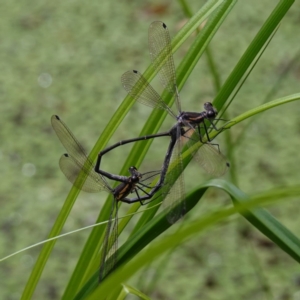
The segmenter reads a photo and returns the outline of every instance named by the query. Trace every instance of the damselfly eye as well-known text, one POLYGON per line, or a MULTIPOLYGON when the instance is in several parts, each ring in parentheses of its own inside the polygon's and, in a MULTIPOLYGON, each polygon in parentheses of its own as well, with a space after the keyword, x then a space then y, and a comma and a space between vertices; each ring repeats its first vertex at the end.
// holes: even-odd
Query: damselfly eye
POLYGON ((217 114, 215 111, 211 110, 207 111, 207 117, 210 118, 214 118, 217 114))
POLYGON ((132 182, 137 183, 139 182, 140 178, 140 176, 132 176, 132 182))

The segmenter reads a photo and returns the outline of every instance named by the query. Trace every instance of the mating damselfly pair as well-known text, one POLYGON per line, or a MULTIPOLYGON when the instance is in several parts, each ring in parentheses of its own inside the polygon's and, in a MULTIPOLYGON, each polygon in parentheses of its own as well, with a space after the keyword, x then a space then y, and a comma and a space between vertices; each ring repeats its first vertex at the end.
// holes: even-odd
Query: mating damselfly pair
POLYGON ((174 118, 176 122, 169 131, 121 141, 99 152, 95 166, 88 157, 83 148, 68 128, 57 115, 52 116, 52 125, 61 142, 67 151, 61 158, 59 164, 62 171, 71 183, 86 192, 99 192, 104 190, 112 194, 114 198, 101 251, 101 259, 99 277, 99 282, 112 271, 116 263, 118 227, 118 202, 133 203, 139 202, 143 204, 150 202, 160 190, 165 197, 164 202, 168 210, 167 218, 170 223, 174 223, 185 214, 185 200, 183 170, 182 150, 186 149, 207 172, 217 177, 223 175, 230 165, 220 152, 218 144, 213 144, 208 132, 213 129, 220 132, 222 129, 216 127, 215 123, 218 112, 210 102, 204 103, 204 112, 188 112, 182 111, 176 77, 175 65, 172 53, 171 40, 167 26, 163 22, 157 21, 151 24, 149 28, 149 50, 153 66, 158 72, 160 80, 166 90, 174 97, 178 113, 176 114, 163 100, 141 73, 135 70, 124 73, 121 78, 123 86, 133 99, 153 108, 164 110, 174 118), (159 171, 149 171, 141 174, 134 166, 129 168, 130 176, 115 175, 100 169, 102 157, 107 153, 120 146, 130 143, 143 141, 160 137, 169 137, 170 141, 164 159, 162 167, 159 171), (114 189, 107 183, 107 178, 121 183, 114 189), (148 183, 155 178, 158 179, 153 183, 148 183))

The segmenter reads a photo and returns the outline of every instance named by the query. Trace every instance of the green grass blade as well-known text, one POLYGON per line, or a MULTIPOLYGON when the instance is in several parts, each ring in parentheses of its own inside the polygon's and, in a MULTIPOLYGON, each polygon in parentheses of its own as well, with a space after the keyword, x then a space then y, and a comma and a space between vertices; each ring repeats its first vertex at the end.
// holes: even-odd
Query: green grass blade
MULTIPOLYGON (((43 270, 50 255, 55 244, 56 240, 54 240, 44 245, 36 262, 33 268, 22 295, 21 299, 28 300, 26 299, 31 299, 32 296, 40 278, 43 270)), ((59 235, 71 210, 80 191, 75 187, 73 187, 70 192, 62 207, 58 216, 48 237, 49 238, 59 235)))
MULTIPOLYGON (((82 281, 86 275, 87 269, 92 268, 91 262, 96 260, 96 249, 99 249, 100 245, 100 238, 98 237, 103 236, 104 228, 95 228, 92 232, 85 246, 64 294, 63 299, 68 299, 72 298, 76 291, 75 291, 74 286, 79 288, 82 281)), ((209 16, 222 1, 209 1, 181 30, 172 41, 173 51, 176 51, 178 48, 188 37, 195 29, 200 24, 209 16)), ((100 150, 104 148, 113 133, 119 125, 126 115, 128 111, 134 102, 130 97, 126 97, 125 99, 114 115, 96 144, 91 153, 91 158, 95 157, 100 150)), ((108 198, 103 207, 101 213, 96 222, 102 221, 107 219, 109 215, 111 198, 108 198)), ((158 124, 150 118, 140 135, 143 135, 145 131, 148 134, 156 132, 159 128, 160 125, 153 129, 153 124, 158 124)), ((144 76, 149 80, 154 77, 154 72, 150 66, 144 74, 144 76)), ((120 173, 131 163, 129 159, 120 173)), ((133 164, 138 167, 140 163, 135 161, 133 164)), ((140 149, 138 157, 143 157, 140 149)), ((162 114, 161 112, 155 112, 158 116, 162 114)), ((157 116, 154 116, 153 120, 157 120, 157 116)))
MULTIPOLYGON (((167 220, 166 215, 166 211, 163 211, 142 227, 133 235, 120 248, 118 252, 118 258, 117 267, 134 256, 138 253, 154 239, 171 226, 172 226, 167 220)), ((83 299, 98 286, 97 277, 98 279, 98 273, 96 272, 76 296, 74 299, 78 300, 83 299)), ((187 196, 187 212, 195 206, 201 198, 203 194, 206 190, 206 188, 202 188, 195 191, 187 196)), ((101 285, 107 280, 111 277, 109 275, 101 284, 101 285)), ((109 295, 109 291, 106 291, 105 295, 109 295)))
MULTIPOLYGON (((272 107, 278 105, 285 103, 289 101, 297 100, 296 99, 296 97, 294 97, 294 100, 292 96, 289 100, 288 98, 290 97, 286 97, 285 99, 282 99, 278 101, 273 101, 273 103, 268 103, 270 104, 263 107, 258 108, 252 111, 253 114, 257 113, 264 110, 272 107)), ((230 124, 234 124, 233 122, 230 124)), ((244 117, 246 116, 245 114, 244 117)))
MULTIPOLYGON (((123 284, 123 289, 125 292, 125 296, 127 296, 129 294, 135 295, 141 299, 148 300, 150 300, 150 298, 146 295, 140 291, 131 286, 123 284)), ((122 299, 126 299, 124 298, 126 297, 122 298, 122 299)), ((119 298, 117 299, 119 300, 119 298)))
POLYGON ((300 263, 300 240, 289 230, 268 212, 264 209, 258 208, 254 209, 250 209, 243 207, 250 201, 257 203, 257 205, 290 197, 298 197, 300 190, 300 186, 276 189, 257 195, 248 196, 231 184, 222 180, 213 180, 211 182, 212 186, 218 186, 231 195, 234 205, 248 221, 283 250, 299 263, 300 263))
MULTIPOLYGON (((238 212, 245 216, 251 215, 256 221, 252 225, 260 224, 257 228, 265 234, 292 257, 298 261, 300 260, 300 240, 268 213, 263 209, 252 209, 258 206, 269 204, 275 201, 282 200, 290 197, 293 198, 299 195, 300 190, 300 186, 291 187, 279 190, 277 189, 269 191, 267 193, 249 197, 236 187, 230 183, 223 180, 212 180, 202 185, 187 196, 187 204, 190 210, 190 202, 196 201, 192 198, 201 198, 205 190, 209 187, 213 187, 220 188, 227 192, 236 202, 234 207, 227 209, 222 209, 214 213, 203 217, 192 222, 187 223, 174 235, 169 236, 152 245, 147 251, 140 252, 134 259, 126 264, 124 264, 109 277, 90 295, 85 299, 104 299, 110 292, 114 285, 123 282, 148 263, 163 253, 179 245, 192 236, 222 221, 232 215, 238 212)), ((148 223, 153 227, 146 231, 153 235, 148 239, 152 240, 156 230, 161 230, 161 226, 164 227, 164 218, 160 214, 148 223)), ((135 241, 136 245, 139 241, 135 241)), ((141 231, 146 229, 144 227, 141 231)))
POLYGON ((251 117, 268 110, 275 107, 292 102, 300 100, 300 93, 296 93, 298 94, 295 94, 283 97, 269 102, 261 105, 246 112, 234 118, 225 125, 224 128, 229 128, 251 117))
MULTIPOLYGON (((293 57, 288 63, 285 67, 283 72, 281 72, 276 81, 270 90, 264 98, 262 102, 262 103, 266 103, 275 96, 278 91, 282 88, 282 84, 288 77, 287 75, 297 63, 299 61, 300 57, 300 50, 298 50, 293 57)), ((258 116, 257 117, 251 118, 251 120, 244 126, 242 131, 239 135, 239 136, 235 138, 235 141, 233 145, 233 153, 244 140, 249 127, 256 121, 258 116)))
POLYGON ((283 18, 290 8, 294 2, 294 0, 281 0, 274 9, 253 40, 231 73, 228 77, 215 99, 214 104, 219 111, 223 106, 226 101, 231 102, 233 98, 236 94, 236 90, 238 90, 245 77, 249 75, 249 70, 262 49, 274 32, 283 18))
MULTIPOLYGON (((180 64, 177 70, 177 83, 180 91, 181 90, 198 61, 215 34, 237 1, 224 1, 223 5, 220 6, 208 21, 206 25, 198 35, 187 54, 180 64)), ((135 157, 139 156, 143 153, 148 150, 152 142, 151 140, 150 140, 141 144, 136 143, 133 148, 127 160, 127 164, 130 165, 133 163, 135 157)), ((140 219, 135 228, 139 228, 154 216, 155 211, 146 211, 140 219)), ((161 114, 161 120, 154 119, 157 112, 154 111, 150 117, 148 122, 155 124, 162 124, 165 114, 166 113, 161 114)), ((158 199, 150 203, 150 206, 155 205, 162 200, 158 199)), ((166 99, 167 104, 170 100, 170 97, 166 99)), ((133 230, 134 233, 136 229, 133 230)))
MULTIPOLYGON (((285 104, 295 101, 296 101, 300 100, 300 93, 298 93, 274 100, 267 103, 261 105, 244 113, 232 119, 224 125, 223 130, 228 129, 249 118, 257 115, 272 108, 285 104)), ((202 144, 198 142, 194 144, 191 148, 186 150, 183 154, 184 162, 184 166, 186 166, 191 160, 191 158, 189 154, 191 150, 192 151, 195 150, 201 146, 202 144)), ((216 136, 220 133, 216 131, 212 131, 210 134, 210 138, 212 139, 216 137, 216 136)), ((170 166, 171 170, 172 166, 170 166)))

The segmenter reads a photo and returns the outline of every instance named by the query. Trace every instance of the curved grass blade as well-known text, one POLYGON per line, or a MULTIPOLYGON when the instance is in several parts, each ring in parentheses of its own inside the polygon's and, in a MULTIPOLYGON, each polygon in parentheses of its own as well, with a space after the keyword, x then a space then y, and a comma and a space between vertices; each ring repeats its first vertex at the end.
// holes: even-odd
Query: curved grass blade
MULTIPOLYGON (((298 247, 300 247, 300 242, 298 245, 298 239, 292 234, 281 224, 267 212, 261 209, 253 212, 247 210, 247 219, 263 233, 267 236, 280 247, 295 259, 300 261, 300 249, 298 252, 298 247), (287 235, 290 240, 283 242, 287 235), (271 223, 274 227, 271 231, 269 227, 271 223)), ((168 212, 164 211, 142 227, 119 249, 118 256, 119 258, 117 266, 126 261, 137 253, 157 236, 171 225, 164 218, 168 212), (155 226, 151 232, 148 232, 148 226, 152 227, 153 220, 159 217, 163 219, 159 221, 159 225, 155 226)), ((244 120, 258 113, 277 106, 293 101, 300 100, 300 93, 295 95, 275 100, 249 111, 230 121, 226 127, 227 128, 231 127, 244 120)), ((235 205, 243 205, 244 201, 243 199, 247 199, 246 195, 233 185, 223 180, 212 180, 203 186, 215 186, 223 189, 233 196, 233 201, 236 201, 235 205)), ((93 290, 97 285, 97 273, 92 277, 77 296, 76 299, 81 299, 93 290)), ((186 205, 186 211, 188 212, 200 199, 206 190, 200 189, 196 197, 192 196, 193 200, 187 200, 186 205)), ((183 157, 185 166, 188 162, 186 158, 191 159, 190 152, 188 149, 183 157)), ((299 192, 299 188, 291 191, 290 195, 295 197, 296 191, 299 192)), ((276 190, 272 196, 284 196, 284 193, 279 194, 276 190)), ((261 200, 264 196, 260 195, 256 203, 262 204, 261 200)), ((267 201, 270 201, 270 195, 268 195, 267 201)), ((216 136, 219 133, 215 132, 216 136)), ((190 199, 188 195, 187 199, 190 199)))
MULTIPOLYGON (((282 15, 278 14, 280 15, 273 14, 272 17, 273 18, 268 19, 266 23, 267 24, 269 22, 273 22, 274 20, 274 19, 278 18, 282 18, 282 15)), ((280 7, 276 7, 274 11, 274 13, 277 9, 277 13, 279 8, 280 7)))
MULTIPOLYGON (((32 294, 35 288, 44 266, 54 246, 55 242, 46 245, 43 249, 34 268, 23 294, 24 299, 28 299, 32 294)), ((91 154, 91 157, 95 157, 97 153, 101 148, 105 146, 110 136, 108 135, 112 134, 128 111, 130 107, 123 103, 122 105, 116 113, 110 123, 106 128, 106 130, 91 154)), ((202 22, 205 17, 213 11, 217 6, 224 1, 218 0, 220 1, 209 1, 203 8, 203 10, 199 11, 190 21, 188 25, 181 31, 181 35, 182 36, 178 35, 178 39, 185 40, 181 37, 185 35, 187 36, 202 22)), ((72 189, 62 209, 61 213, 58 217, 56 222, 49 236, 53 236, 57 235, 60 231, 70 211, 79 192, 78 190, 72 189)), ((108 216, 106 208, 103 212, 104 219, 108 216)), ((131 99, 127 99, 128 102, 131 99)))
MULTIPOLYGON (((210 13, 216 9, 219 5, 223 3, 223 0, 216 0, 212 1, 208 1, 194 16, 185 26, 176 37, 173 41, 172 45, 173 51, 176 51, 184 41, 207 17, 210 13)), ((27 299, 31 298, 47 261, 56 242, 54 241, 44 246, 38 258, 23 292, 22 299, 27 299)), ((129 110, 132 104, 131 100, 128 96, 116 112, 92 151, 90 157, 95 158, 100 149, 104 147, 129 110)), ((58 235, 62 228, 77 197, 79 190, 75 188, 72 188, 48 237, 52 237, 58 235)), ((84 250, 84 254, 78 265, 79 272, 73 273, 76 278, 75 282, 71 279, 69 287, 70 295, 74 292, 74 286, 78 287, 82 277, 82 272, 86 264, 90 257, 91 251, 90 252, 88 245, 84 250), (78 284, 72 284, 76 282, 78 284)), ((107 200, 105 208, 99 219, 104 219, 108 217, 109 213, 109 203, 107 200)), ((149 80, 151 75, 153 76, 154 72, 149 68, 146 78, 149 80)), ((93 235, 96 235, 98 232, 93 235)))
MULTIPOLYGON (((133 235, 130 238, 126 243, 119 248, 118 254, 118 258, 117 267, 129 259, 133 257, 138 253, 154 239, 171 226, 166 217, 168 211, 163 211, 156 216, 150 221, 142 227, 133 235)), ((96 271, 89 280, 82 288, 79 292, 74 299, 75 300, 83 299, 97 287, 97 273, 96 271)), ((188 196, 189 202, 187 202, 187 211, 193 208, 201 198, 204 193, 206 189, 199 190, 193 193, 192 199, 189 194, 188 196)), ((101 286, 111 277, 113 277, 114 273, 101 282, 101 286)), ((104 297, 108 296, 111 292, 106 292, 108 293, 103 294, 104 297)))
POLYGON ((271 36, 278 26, 281 21, 288 11, 294 2, 294 0, 288 0, 284 1, 279 1, 278 3, 253 40, 226 80, 215 99, 213 103, 216 108, 220 110, 224 104, 226 102, 230 99, 232 95, 235 95, 235 90, 240 88, 239 83, 243 80, 244 76, 248 76, 247 72, 259 54, 261 50, 268 41, 271 36))
MULTIPOLYGON (((220 210, 213 214, 210 214, 200 219, 186 224, 174 235, 168 236, 152 245, 148 250, 140 253, 131 261, 119 267, 118 270, 91 294, 84 298, 89 300, 98 299, 104 299, 110 292, 113 286, 126 280, 141 268, 154 259, 163 253, 182 243, 192 236, 212 226, 237 213, 245 214, 252 213, 254 218, 260 221, 261 227, 257 227, 261 231, 286 252, 300 263, 300 240, 265 210, 254 208, 257 206, 266 205, 286 198, 298 196, 300 191, 299 186, 291 187, 281 190, 276 189, 267 193, 249 197, 232 184, 223 180, 212 180, 202 185, 187 196, 187 210, 195 198, 202 197, 203 192, 209 187, 214 187, 221 188, 232 196, 239 204, 234 207, 220 210), (270 231, 264 231, 263 227, 268 228, 270 231)), ((145 230, 144 234, 139 233, 146 238, 150 236, 150 241, 154 238, 152 233, 156 230, 165 230, 164 226, 168 224, 163 222, 164 218, 160 213, 147 225, 152 227, 151 231, 146 225, 141 231, 145 230)), ((142 242, 137 240, 130 246, 133 248, 142 242)), ((164 216, 166 212, 161 212, 164 216)))
MULTIPOLYGON (((188 78, 193 69, 204 52, 206 47, 209 43, 237 1, 234 0, 232 1, 225 1, 221 4, 208 21, 205 26, 197 36, 194 42, 191 46, 188 52, 180 64, 177 70, 177 83, 180 91, 188 78)), ((140 154, 144 158, 145 153, 151 145, 151 141, 147 141, 141 145, 137 143, 133 146, 132 150, 127 160, 127 163, 132 163, 137 156, 138 158, 140 154)), ((147 124, 150 122, 161 125, 164 118, 157 119, 157 115, 161 115, 165 116, 166 114, 157 110, 158 111, 153 111, 147 123, 141 133, 143 135, 149 133, 147 124)), ((154 210, 141 217, 136 226, 136 228, 149 221, 153 216, 154 210)), ((171 97, 171 93, 164 93, 162 97, 168 106, 172 105, 171 97)), ((155 200, 149 204, 153 205, 157 204, 155 200)))
POLYGON ((135 295, 141 299, 147 300, 151 300, 148 296, 143 293, 135 288, 126 284, 123 284, 124 298, 125 300, 125 297, 129 294, 135 295))
MULTIPOLYGON (((265 103, 242 114, 232 119, 227 123, 225 124, 223 128, 226 129, 230 128, 243 121, 251 117, 268 110, 275 107, 286 104, 291 102, 300 100, 300 93, 299 93, 287 96, 265 103)), ((214 131, 212 134, 212 138, 214 138, 217 134, 218 133, 214 131)))
MULTIPOLYGON (((188 37, 184 35, 190 34, 197 28, 196 23, 199 25, 205 18, 221 4, 218 14, 214 16, 213 23, 209 25, 207 30, 202 31, 202 35, 198 36, 193 48, 191 48, 186 57, 178 69, 178 84, 181 87, 196 64, 204 50, 206 45, 212 38, 216 31, 227 15, 236 1, 209 1, 180 31, 173 40, 172 45, 173 52, 177 50, 179 44, 178 39, 184 40, 188 37)), ((70 281, 64 299, 67 299, 73 295, 74 295, 74 286, 80 286, 79 281, 82 282, 83 273, 88 274, 91 272, 86 270, 89 263, 92 267, 93 260, 91 257, 95 259, 94 253, 95 245, 99 240, 99 234, 97 231, 93 231, 87 243, 73 276, 70 281)), ((128 165, 132 164, 139 166, 151 143, 144 142, 143 145, 137 143, 133 148, 123 168, 125 169, 128 165)), ((143 135, 157 132, 161 125, 165 116, 165 112, 157 111, 153 112, 141 133, 143 135)), ((147 80, 153 77, 154 72, 150 67, 144 75, 147 80)), ((145 214, 142 219, 142 223, 149 220, 149 216, 153 215, 152 210, 151 213, 145 214)), ((164 101, 170 106, 171 97, 163 97, 164 101)), ((103 211, 103 215, 107 216, 106 205, 103 211)), ((150 203, 154 205, 158 203, 158 199, 150 203)), ((133 206, 137 209, 140 206, 137 204, 133 206)), ((129 97, 124 100, 129 105, 128 101, 129 97)), ((123 105, 120 109, 124 109, 123 105)), ((99 148, 96 144, 95 148, 99 148)))
MULTIPOLYGON (((292 69, 296 65, 300 58, 300 50, 298 50, 293 57, 284 68, 283 72, 278 76, 276 82, 272 87, 265 97, 262 103, 266 103, 270 101, 275 94, 281 89, 282 83, 282 82, 288 78, 287 75, 292 69)), ((244 127, 242 131, 236 139, 233 145, 233 151, 238 148, 238 147, 242 142, 244 139, 249 127, 256 121, 256 118, 252 118, 244 127)))

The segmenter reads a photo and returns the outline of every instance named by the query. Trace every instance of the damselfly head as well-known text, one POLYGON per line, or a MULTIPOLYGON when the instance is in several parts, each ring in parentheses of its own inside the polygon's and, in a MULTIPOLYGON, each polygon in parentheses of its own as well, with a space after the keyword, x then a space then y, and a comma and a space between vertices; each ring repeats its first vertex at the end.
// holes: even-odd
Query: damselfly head
POLYGON ((206 110, 206 114, 207 118, 212 119, 213 119, 218 115, 218 111, 214 107, 211 102, 206 102, 204 105, 204 109, 206 110))
POLYGON ((142 179, 142 174, 139 172, 138 171, 136 167, 135 166, 131 166, 129 169, 129 171, 133 180, 136 181, 138 181, 141 177, 142 179))
POLYGON ((132 175, 133 172, 137 172, 137 168, 135 166, 131 166, 129 169, 129 171, 132 175))

